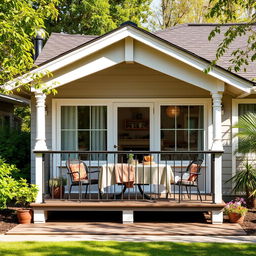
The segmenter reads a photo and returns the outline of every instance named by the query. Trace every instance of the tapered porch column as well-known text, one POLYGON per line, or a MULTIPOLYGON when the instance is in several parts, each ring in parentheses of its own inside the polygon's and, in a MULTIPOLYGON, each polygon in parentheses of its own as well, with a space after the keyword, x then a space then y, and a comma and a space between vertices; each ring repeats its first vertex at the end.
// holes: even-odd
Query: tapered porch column
MULTIPOLYGON (((47 149, 46 143, 45 126, 45 102, 46 96, 44 93, 40 92, 36 92, 35 94, 36 102, 36 141, 34 150, 39 151, 46 151, 47 149)), ((35 183, 38 187, 39 189, 38 194, 36 199, 36 203, 42 203, 43 201, 43 154, 41 153, 36 153, 35 158, 35 183)), ((45 212, 41 210, 35 210, 34 213, 34 222, 37 223, 41 223, 45 222, 45 212)))
POLYGON ((41 150, 39 151, 47 150, 46 142, 45 129, 45 102, 46 96, 45 94, 41 92, 37 92, 36 94, 35 92, 36 104, 36 142, 34 151, 35 150, 41 150))
MULTIPOLYGON (((213 141, 212 148, 210 148, 214 151, 223 151, 222 138, 222 119, 221 115, 222 101, 222 93, 216 92, 217 93, 212 93, 213 105, 213 141)), ((213 187, 215 193, 213 199, 215 203, 222 203, 222 154, 216 154, 215 156, 214 167, 213 166, 214 170, 211 170, 215 172, 214 173, 213 180, 214 178, 213 187)), ((219 224, 223 222, 223 212, 221 211, 212 211, 212 223, 215 224, 219 224)))

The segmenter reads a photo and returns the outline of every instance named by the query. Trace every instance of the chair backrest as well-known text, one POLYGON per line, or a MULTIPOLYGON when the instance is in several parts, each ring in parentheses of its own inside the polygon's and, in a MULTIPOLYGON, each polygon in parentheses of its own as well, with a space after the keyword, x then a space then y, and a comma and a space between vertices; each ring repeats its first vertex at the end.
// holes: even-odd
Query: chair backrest
POLYGON ((75 159, 68 159, 66 162, 66 166, 68 170, 68 175, 70 175, 71 181, 74 182, 78 182, 82 180, 87 180, 88 178, 88 170, 86 165, 83 161, 75 159))
POLYGON ((200 173, 201 168, 203 161, 202 159, 196 159, 198 160, 193 160, 188 166, 186 172, 190 173, 189 174, 189 176, 187 180, 192 182, 196 182, 198 178, 198 176, 200 173))

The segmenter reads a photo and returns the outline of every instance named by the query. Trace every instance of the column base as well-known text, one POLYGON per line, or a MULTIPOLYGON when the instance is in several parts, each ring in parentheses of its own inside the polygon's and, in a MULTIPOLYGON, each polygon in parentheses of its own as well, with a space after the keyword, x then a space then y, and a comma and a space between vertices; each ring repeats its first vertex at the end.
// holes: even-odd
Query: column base
POLYGON ((126 210, 122 211, 122 220, 123 224, 129 224, 134 223, 134 217, 133 210, 126 210))
POLYGON ((33 212, 34 216, 33 214, 34 223, 36 224, 45 223, 47 218, 47 211, 41 210, 34 210, 33 212))
POLYGON ((223 211, 212 211, 212 224, 223 224, 223 211))

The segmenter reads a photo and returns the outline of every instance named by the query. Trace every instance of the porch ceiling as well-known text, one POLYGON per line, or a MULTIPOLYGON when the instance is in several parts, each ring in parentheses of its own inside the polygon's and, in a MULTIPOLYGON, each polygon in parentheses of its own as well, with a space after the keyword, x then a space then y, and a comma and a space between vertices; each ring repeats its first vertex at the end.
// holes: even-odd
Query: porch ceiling
POLYGON ((185 97, 210 97, 209 91, 205 90, 186 82, 147 67, 137 63, 131 64, 122 63, 88 76, 84 77, 69 83, 59 88, 56 98, 71 97, 77 98, 82 97, 91 97, 89 98, 105 97, 109 98, 116 97, 120 97, 124 98, 133 97, 141 98, 150 97, 154 98, 157 97, 161 98, 166 97, 174 97, 178 98, 185 97))

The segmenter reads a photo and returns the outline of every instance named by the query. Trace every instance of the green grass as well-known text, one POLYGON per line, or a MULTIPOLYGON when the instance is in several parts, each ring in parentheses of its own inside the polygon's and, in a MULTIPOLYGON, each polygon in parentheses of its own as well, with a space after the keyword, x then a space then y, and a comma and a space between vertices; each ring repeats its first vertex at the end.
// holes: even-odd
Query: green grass
POLYGON ((69 255, 102 256, 100 255, 109 256, 174 256, 178 255, 187 256, 231 256, 256 255, 256 244, 236 244, 204 243, 182 243, 160 242, 140 242, 136 243, 132 242, 105 242, 83 241, 81 242, 6 242, 0 243, 0 256, 7 256, 12 255, 19 256, 28 256, 69 255))

